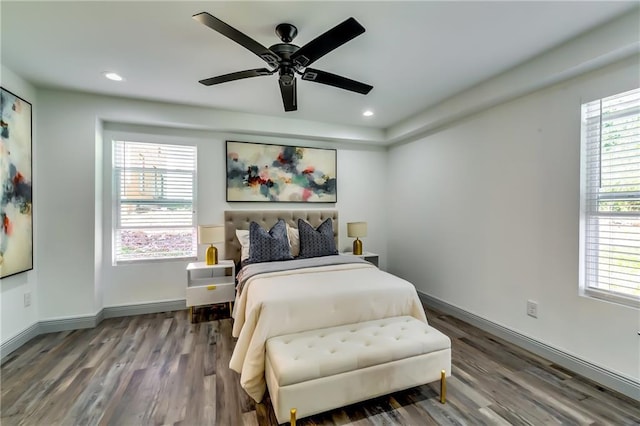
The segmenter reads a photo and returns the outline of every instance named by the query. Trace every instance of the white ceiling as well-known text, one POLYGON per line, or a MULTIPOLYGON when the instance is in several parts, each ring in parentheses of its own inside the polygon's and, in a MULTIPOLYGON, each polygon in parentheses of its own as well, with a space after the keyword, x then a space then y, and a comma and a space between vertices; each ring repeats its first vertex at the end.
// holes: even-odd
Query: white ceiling
POLYGON ((38 87, 52 87, 175 103, 201 105, 223 109, 333 123, 386 128, 486 79, 510 68, 632 9, 638 2, 589 1, 491 2, 398 2, 319 2, 297 1, 282 2, 94 1, 1 1, 1 63, 38 87), (365 33, 317 61, 313 67, 371 84, 375 88, 366 96, 306 81, 298 80, 298 111, 284 113, 276 75, 242 80, 209 87, 199 85, 198 79, 266 65, 253 53, 192 19, 192 14, 205 10, 268 47, 280 41, 273 31, 277 23, 288 22, 297 26, 299 33, 293 43, 301 46, 352 15, 367 29, 365 33), (117 71, 127 80, 120 83, 105 80, 103 71, 117 71), (375 111, 375 117, 365 118, 360 113, 369 108, 375 111))

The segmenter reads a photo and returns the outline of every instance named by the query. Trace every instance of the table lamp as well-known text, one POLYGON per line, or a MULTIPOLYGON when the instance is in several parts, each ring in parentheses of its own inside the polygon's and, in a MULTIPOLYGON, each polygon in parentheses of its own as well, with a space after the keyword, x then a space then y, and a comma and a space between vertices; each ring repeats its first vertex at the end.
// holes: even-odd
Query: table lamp
POLYGON ((347 233, 348 237, 355 237, 356 239, 353 243, 353 255, 362 255, 363 252, 362 247, 362 241, 357 237, 365 237, 367 234, 367 222, 352 222, 347 224, 347 233))
POLYGON ((218 257, 217 248, 212 244, 217 243, 224 242, 225 234, 224 226, 220 225, 200 225, 198 228, 198 244, 207 244, 211 245, 207 248, 205 260, 207 265, 214 265, 218 263, 218 257))

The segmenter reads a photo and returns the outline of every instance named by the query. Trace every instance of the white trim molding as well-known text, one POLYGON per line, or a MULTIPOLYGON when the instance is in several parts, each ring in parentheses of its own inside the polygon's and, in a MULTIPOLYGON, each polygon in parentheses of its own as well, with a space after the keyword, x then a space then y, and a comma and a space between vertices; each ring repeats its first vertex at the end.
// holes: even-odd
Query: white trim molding
POLYGON ((15 336, 9 339, 5 342, 0 345, 0 363, 4 363, 5 360, 7 360, 9 355, 13 352, 32 339, 36 337, 41 334, 39 331, 40 330, 39 323, 36 322, 15 336))
POLYGON ((105 307, 102 311, 104 319, 127 316, 148 314, 153 313, 186 310, 186 299, 180 299, 169 301, 155 302, 140 304, 105 307))
POLYGON ((95 315, 82 316, 62 319, 40 321, 32 325, 17 335, 10 339, 0 345, 0 363, 4 363, 8 359, 10 354, 34 338, 42 334, 53 333, 63 331, 93 328, 100 324, 104 319, 111 318, 162 312, 185 310, 186 306, 185 299, 167 301, 107 307, 102 309, 95 315))
POLYGON ((483 318, 422 292, 418 291, 419 297, 425 305, 455 317, 531 352, 576 373, 640 402, 640 382, 606 369, 527 336, 483 318))

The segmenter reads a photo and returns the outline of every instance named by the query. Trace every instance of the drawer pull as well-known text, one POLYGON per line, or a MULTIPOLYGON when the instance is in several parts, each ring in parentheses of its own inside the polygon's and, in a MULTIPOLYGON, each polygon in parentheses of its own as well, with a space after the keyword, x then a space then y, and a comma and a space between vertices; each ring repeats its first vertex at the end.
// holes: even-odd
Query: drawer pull
POLYGON ((207 290, 214 290, 216 289, 216 285, 208 285, 207 288, 207 290))

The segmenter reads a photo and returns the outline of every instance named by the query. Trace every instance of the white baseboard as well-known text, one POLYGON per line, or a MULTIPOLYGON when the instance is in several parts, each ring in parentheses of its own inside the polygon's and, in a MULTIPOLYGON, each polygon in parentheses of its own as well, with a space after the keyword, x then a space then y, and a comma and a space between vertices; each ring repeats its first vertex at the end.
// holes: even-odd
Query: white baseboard
POLYGON ((460 319, 483 330, 499 337, 563 367, 640 402, 640 382, 608 370, 582 359, 495 323, 436 298, 418 291, 419 296, 425 305, 433 308, 460 319))
POLYGON ((186 309, 186 299, 178 299, 169 301, 155 302, 140 304, 114 306, 102 308, 103 319, 118 317, 147 314, 152 313, 174 311, 186 309))
POLYGON ((5 342, 0 345, 0 363, 3 363, 7 357, 9 355, 13 352, 32 339, 36 337, 40 334, 39 329, 39 323, 36 322, 32 325, 15 336, 9 339, 5 342))
POLYGON ((186 309, 186 302, 183 298, 178 300, 157 302, 108 307, 104 307, 96 315, 92 315, 61 319, 40 321, 32 325, 17 335, 10 339, 0 345, 0 363, 4 363, 8 356, 13 352, 32 339, 42 334, 64 331, 96 327, 103 319, 118 317, 181 310, 186 309))
POLYGON ((62 331, 92 328, 99 324, 98 318, 99 314, 85 316, 61 319, 40 321, 38 324, 38 334, 42 334, 58 332, 62 331))

